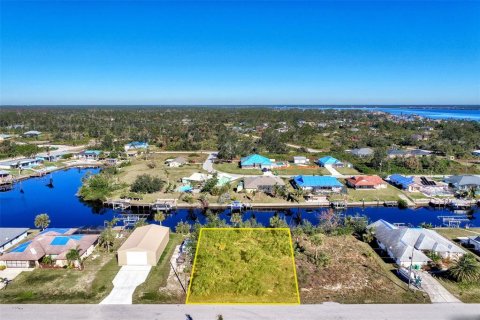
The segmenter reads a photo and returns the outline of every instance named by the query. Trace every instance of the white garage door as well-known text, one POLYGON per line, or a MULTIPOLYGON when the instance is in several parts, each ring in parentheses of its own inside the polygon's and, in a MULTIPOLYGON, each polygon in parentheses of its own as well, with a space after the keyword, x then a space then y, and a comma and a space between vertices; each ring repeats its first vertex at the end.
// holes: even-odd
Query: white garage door
POLYGON ((145 252, 127 252, 127 265, 147 265, 147 253, 145 252))

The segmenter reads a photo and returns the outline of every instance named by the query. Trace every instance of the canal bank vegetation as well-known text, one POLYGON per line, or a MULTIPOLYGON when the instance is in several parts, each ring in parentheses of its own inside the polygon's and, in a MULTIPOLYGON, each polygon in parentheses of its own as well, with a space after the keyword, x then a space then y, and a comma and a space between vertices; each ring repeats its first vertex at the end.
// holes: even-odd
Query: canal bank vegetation
POLYGON ((78 192, 78 196, 82 198, 85 201, 105 201, 112 195, 114 191, 121 189, 124 186, 118 182, 118 179, 115 179, 114 175, 107 172, 103 172, 93 175, 87 175, 82 179, 82 183, 83 183, 78 192))

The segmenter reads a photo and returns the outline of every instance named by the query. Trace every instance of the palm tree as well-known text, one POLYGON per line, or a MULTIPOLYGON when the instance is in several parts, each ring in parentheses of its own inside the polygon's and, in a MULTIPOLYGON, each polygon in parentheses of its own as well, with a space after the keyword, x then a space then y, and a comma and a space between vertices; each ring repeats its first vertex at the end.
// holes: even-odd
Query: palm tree
POLYGON ((50 222, 50 220, 48 214, 44 213, 37 215, 35 218, 34 224, 36 228, 40 228, 42 231, 49 226, 50 222))
POLYGON ((166 218, 164 213, 160 211, 158 212, 154 215, 154 219, 157 223, 158 221, 161 226, 162 224, 162 223, 165 219, 166 218))
POLYGON ((110 252, 110 249, 113 244, 115 240, 115 235, 112 228, 108 226, 101 232, 99 239, 100 244, 103 246, 107 248, 107 252, 110 252))
POLYGON ((81 269, 82 265, 80 254, 80 251, 78 247, 77 248, 69 250, 66 255, 67 260, 70 267, 76 262, 78 262, 80 266, 81 269))
POLYGON ((471 253, 467 253, 461 257, 449 270, 450 275, 457 281, 464 282, 474 282, 480 280, 480 264, 476 260, 475 256, 471 253))

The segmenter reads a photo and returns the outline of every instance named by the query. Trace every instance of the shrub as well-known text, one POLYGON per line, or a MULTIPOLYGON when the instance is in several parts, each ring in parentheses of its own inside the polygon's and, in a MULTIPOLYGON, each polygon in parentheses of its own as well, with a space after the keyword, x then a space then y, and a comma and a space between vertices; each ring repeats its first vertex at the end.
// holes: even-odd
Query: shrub
POLYGON ((404 209, 408 208, 408 204, 406 200, 402 199, 399 199, 398 202, 398 208, 403 209, 404 209))
POLYGON ((7 269, 6 268, 6 266, 4 265, 0 265, 0 271, 7 269))

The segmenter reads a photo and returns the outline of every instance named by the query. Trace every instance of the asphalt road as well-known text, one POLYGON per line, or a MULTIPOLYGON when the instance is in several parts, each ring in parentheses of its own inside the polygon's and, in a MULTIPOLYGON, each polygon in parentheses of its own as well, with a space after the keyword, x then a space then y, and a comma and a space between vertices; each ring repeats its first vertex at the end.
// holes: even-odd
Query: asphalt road
POLYGON ((86 319, 96 320, 101 319, 115 320, 132 319, 139 320, 143 319, 188 320, 217 320, 217 315, 222 315, 224 320, 239 320, 248 319, 261 320, 265 319, 278 320, 295 320, 306 319, 311 320, 322 319, 337 320, 344 319, 367 320, 385 319, 400 320, 480 320, 480 304, 464 304, 448 303, 444 304, 390 305, 342 305, 331 303, 317 305, 285 306, 261 306, 195 305, 0 305, 0 318, 7 320, 62 320, 67 319, 71 320, 86 319))

